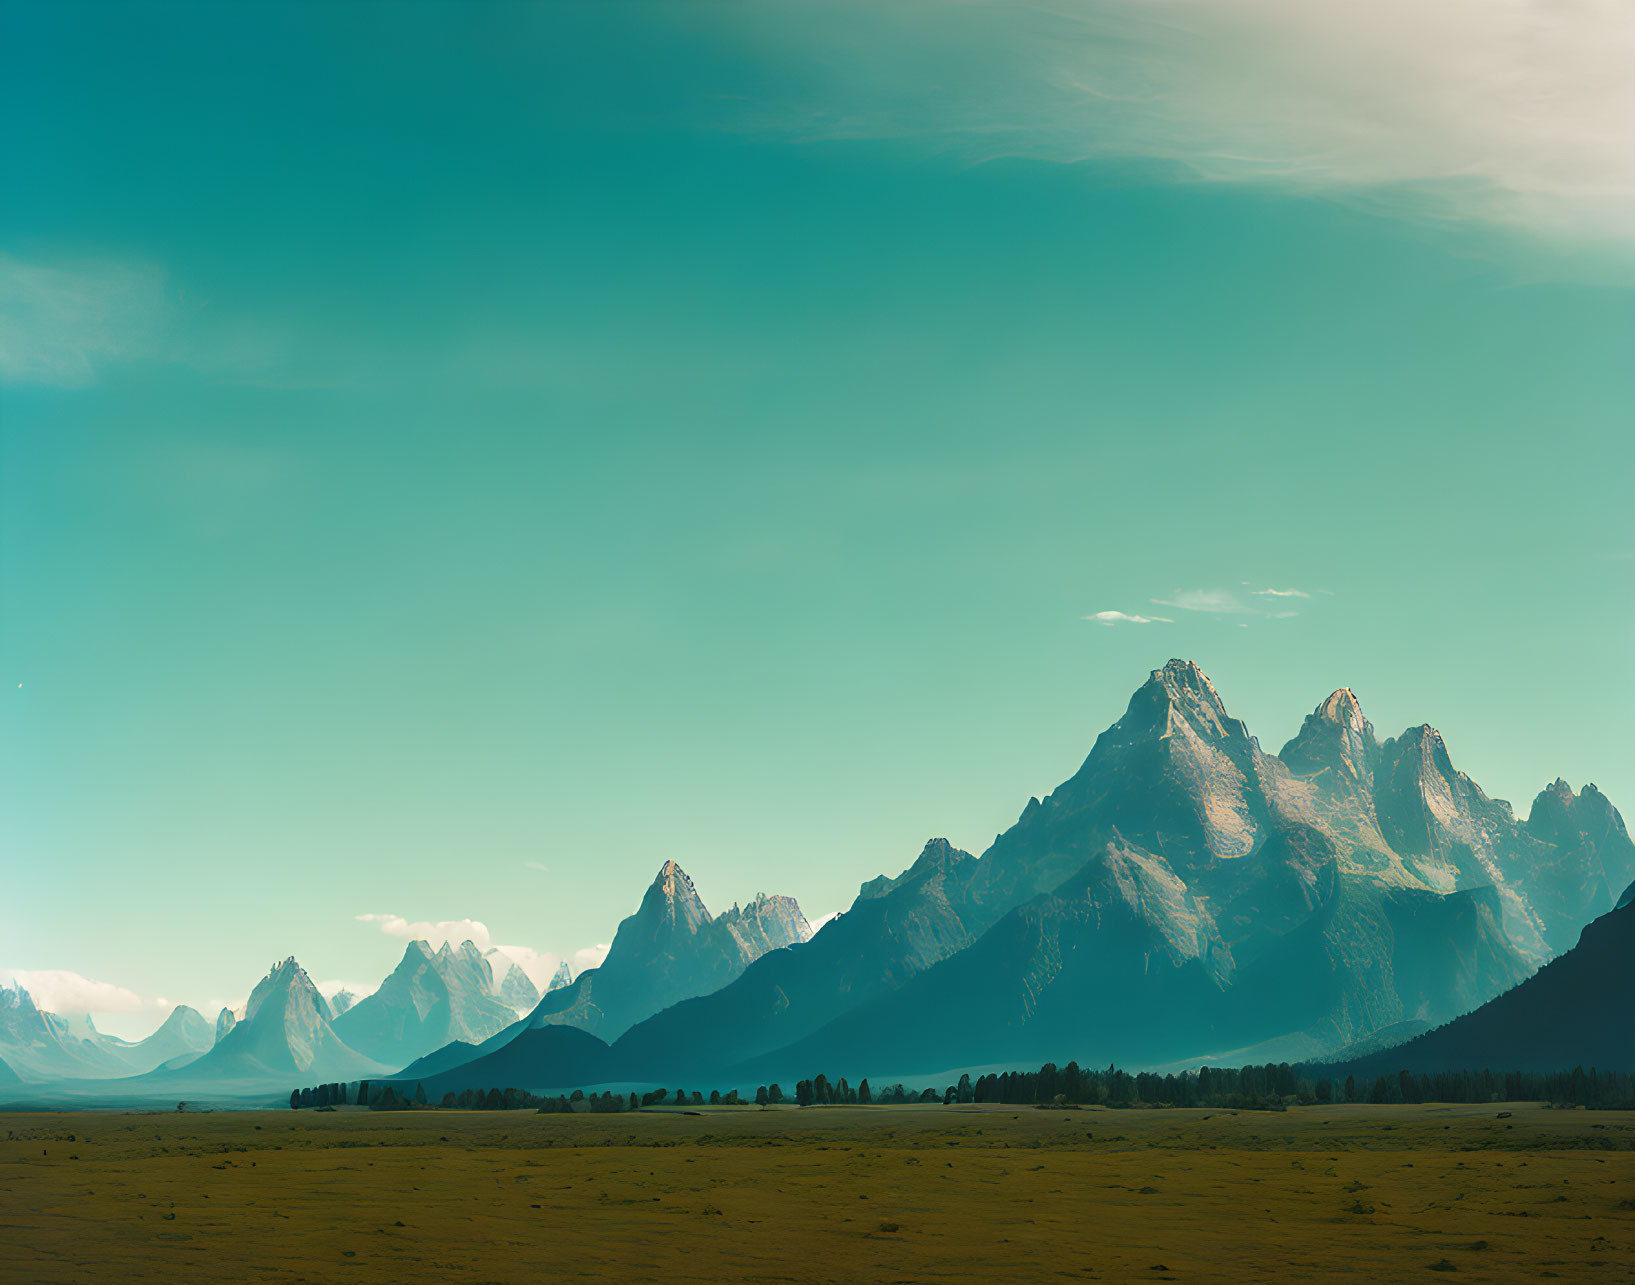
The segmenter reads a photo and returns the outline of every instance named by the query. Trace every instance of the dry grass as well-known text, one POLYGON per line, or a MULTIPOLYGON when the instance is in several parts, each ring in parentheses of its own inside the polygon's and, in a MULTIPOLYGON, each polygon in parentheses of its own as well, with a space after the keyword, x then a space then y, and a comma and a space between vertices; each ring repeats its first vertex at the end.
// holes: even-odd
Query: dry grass
POLYGON ((1451 1269, 1468 1280, 1635 1280, 1635 1118, 1625 1114, 1459 1106, 1316 1108, 1269 1114, 1210 1111, 1039 1111, 1026 1108, 934 1107, 735 1110, 584 1116, 459 1112, 7 1115, 0 1126, 0 1280, 26 1282, 105 1280, 516 1281, 566 1278, 795 1281, 1076 1280, 1405 1280, 1451 1269))

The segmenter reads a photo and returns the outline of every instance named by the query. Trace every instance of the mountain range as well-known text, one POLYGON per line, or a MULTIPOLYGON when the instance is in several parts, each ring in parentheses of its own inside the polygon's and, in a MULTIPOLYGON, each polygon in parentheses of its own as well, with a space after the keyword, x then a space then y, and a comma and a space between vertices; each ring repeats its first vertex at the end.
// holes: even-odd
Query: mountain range
MULTIPOLYGON (((528 1060, 505 1059, 518 1087, 559 1085, 594 1063, 611 1078, 658 1081, 707 1074, 727 1083, 810 1073, 821 1066, 907 1074, 1050 1059, 1139 1064, 1231 1054, 1250 1058, 1315 1056, 1403 1022, 1443 1023, 1512 988, 1568 943, 1635 874, 1635 849, 1617 812, 1593 786, 1577 795, 1560 780, 1541 792, 1525 824, 1455 767, 1440 733, 1425 724, 1381 743, 1349 689, 1327 696, 1277 755, 1265 753, 1194 663, 1177 660, 1152 673, 1074 775, 1043 800, 1033 798, 980 858, 935 839, 903 875, 864 883, 853 906, 808 942, 766 954, 721 989, 670 1006, 614 1038, 604 1057, 577 1040, 530 1037, 528 1060)), ((439 1087, 478 1087, 510 1033, 492 1041, 469 1066, 434 1054, 439 1087)), ((523 1025, 536 1031, 563 1010, 558 1006, 523 1025)))
POLYGON ((1196 665, 1177 659, 1152 672, 1075 772, 1045 798, 1032 798, 980 857, 934 838, 904 872, 863 882, 851 907, 814 934, 793 898, 766 895, 713 916, 680 866, 666 860, 598 966, 574 977, 564 963, 544 993, 502 952, 414 941, 375 993, 328 1003, 292 958, 275 966, 257 987, 242 1019, 176 1015, 142 1045, 125 1045, 36 1009, 21 990, 0 991, 0 1057, 25 1081, 126 1075, 150 1086, 278 1086, 371 1076, 423 1082, 428 1092, 507 1085, 539 1090, 620 1081, 750 1084, 829 1071, 905 1076, 1056 1060, 1133 1065, 1311 1059, 1430 1031, 1403 1049, 1486 1048, 1467 1034, 1482 1012, 1560 1012, 1586 1023, 1597 1001, 1538 1000, 1596 967, 1627 967, 1631 910, 1614 910, 1615 894, 1635 880, 1635 848, 1614 805, 1592 784, 1577 792, 1559 778, 1539 792, 1524 821, 1456 768, 1441 734, 1426 724, 1381 741, 1349 688, 1328 695, 1276 755, 1264 750, 1196 665))
POLYGON ((130 1042, 101 1033, 87 1015, 60 1015, 39 1010, 29 993, 19 985, 0 987, 0 1055, 17 1078, 29 1080, 93 1080, 142 1074, 164 1065, 178 1065, 195 1058, 211 1047, 213 1040, 209 1023, 191 1007, 177 1006, 158 1029, 142 1041, 130 1042))
POLYGON ((344 990, 328 1001, 292 957, 274 965, 253 991, 241 1017, 225 1007, 212 1025, 190 1008, 178 1007, 159 1030, 138 1045, 97 1034, 89 1018, 42 1013, 22 987, 0 988, 0 1059, 13 1074, 0 1073, 0 1084, 66 1084, 77 1099, 105 1091, 122 1096, 276 1093, 293 1079, 342 1080, 386 1074, 436 1052, 457 1059, 496 1037, 506 1042, 527 1024, 619 1030, 682 997, 702 993, 736 977, 754 958, 809 936, 810 929, 793 898, 761 895, 747 905, 712 917, 681 867, 667 861, 634 915, 624 921, 602 966, 574 977, 564 961, 543 998, 521 967, 498 950, 482 951, 471 941, 432 948, 425 940, 411 941, 394 971, 361 1000, 344 990))

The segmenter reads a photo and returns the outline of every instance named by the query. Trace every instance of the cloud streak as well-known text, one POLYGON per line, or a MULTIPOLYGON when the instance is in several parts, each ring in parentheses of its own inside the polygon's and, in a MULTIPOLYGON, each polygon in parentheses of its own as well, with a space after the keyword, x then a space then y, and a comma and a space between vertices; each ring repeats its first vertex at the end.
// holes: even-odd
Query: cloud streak
MULTIPOLYGON (((1258 617, 1264 619, 1288 619, 1298 616, 1299 612, 1286 605, 1290 600, 1310 599, 1311 593, 1295 588, 1250 589, 1249 598, 1268 598, 1267 603, 1248 601, 1236 591, 1222 588, 1177 589, 1167 598, 1152 598, 1151 602, 1191 613, 1212 615, 1217 618, 1234 617, 1258 617)), ((1247 625, 1248 620, 1237 620, 1238 625, 1247 625)))
POLYGON ((1145 159, 1169 163, 1197 181, 1256 184, 1333 195, 1414 216, 1479 220, 1558 236, 1635 241, 1635 148, 1629 147, 1629 122, 1635 112, 1635 9, 1620 0, 1379 0, 1065 0, 1050 6, 913 0, 903 5, 801 7, 751 25, 767 51, 789 59, 788 100, 758 102, 744 125, 802 139, 890 137, 921 140, 977 161, 1015 155, 1054 161, 1145 159))
POLYGON ((58 265, 25 262, 0 254, 0 382, 70 387, 87 385, 108 365, 153 357, 163 349, 173 313, 166 297, 163 273, 154 266, 101 261, 58 265))
POLYGON ((1256 614, 1256 609, 1244 603, 1231 590, 1217 589, 1176 590, 1169 599, 1151 599, 1153 603, 1191 612, 1215 614, 1256 614))

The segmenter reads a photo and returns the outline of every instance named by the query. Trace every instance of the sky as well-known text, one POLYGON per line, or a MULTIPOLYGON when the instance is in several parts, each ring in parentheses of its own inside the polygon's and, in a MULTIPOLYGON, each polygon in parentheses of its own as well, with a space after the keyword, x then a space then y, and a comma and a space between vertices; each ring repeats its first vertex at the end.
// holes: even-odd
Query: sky
POLYGON ((1430 721, 1462 769, 1520 810, 1557 774, 1635 808, 1635 362, 1635 96, 1631 13, 1618 3, 1065 0, 1057 3, 109 4, 13 2, 0 16, 0 973, 122 1035, 151 1030, 170 1004, 238 1005, 271 963, 293 953, 326 987, 376 985, 414 934, 504 946, 536 973, 593 963, 664 861, 678 860, 716 911, 763 891, 793 894, 812 918, 846 907, 863 880, 904 868, 933 835, 980 853, 1028 801, 1066 779, 1154 667, 1191 657, 1271 751, 1334 687, 1352 686, 1382 737, 1430 721))

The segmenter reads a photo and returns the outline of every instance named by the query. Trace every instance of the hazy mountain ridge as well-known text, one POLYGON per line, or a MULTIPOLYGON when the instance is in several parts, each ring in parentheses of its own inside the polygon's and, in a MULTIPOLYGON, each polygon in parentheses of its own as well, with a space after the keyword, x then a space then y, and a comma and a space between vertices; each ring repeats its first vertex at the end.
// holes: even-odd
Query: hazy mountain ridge
POLYGON ((141 1041, 127 1041, 101 1033, 88 1015, 62 1015, 40 1011, 23 986, 0 987, 0 1053, 20 1079, 37 1082, 61 1079, 105 1079, 145 1073, 163 1065, 196 1057, 212 1046, 213 1036, 209 1023, 193 1009, 184 1005, 175 1006, 160 1027, 141 1041))
POLYGON ((414 940, 406 947, 402 960, 377 990, 357 1002, 334 1020, 334 1031, 345 1043, 374 1061, 398 1067, 452 1041, 479 1043, 515 1022, 517 1014, 496 992, 490 963, 470 940, 455 948, 446 942, 435 952, 425 940, 414 940))

